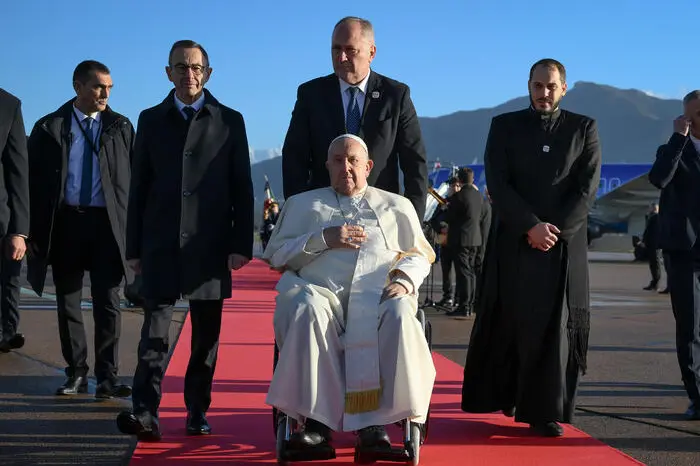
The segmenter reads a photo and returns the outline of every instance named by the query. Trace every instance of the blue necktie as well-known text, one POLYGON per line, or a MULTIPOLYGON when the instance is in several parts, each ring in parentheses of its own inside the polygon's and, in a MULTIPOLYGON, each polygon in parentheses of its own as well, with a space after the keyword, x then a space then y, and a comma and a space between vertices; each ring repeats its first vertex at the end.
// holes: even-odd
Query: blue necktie
POLYGON ((348 104, 346 118, 346 126, 348 133, 356 135, 359 133, 361 118, 360 110, 358 103, 356 99, 356 95, 359 90, 357 87, 349 87, 350 96, 350 100, 348 104))
POLYGON ((93 182, 92 178, 93 166, 93 149, 91 144, 93 135, 92 128, 93 119, 90 117, 85 118, 86 133, 86 139, 84 142, 84 149, 82 165, 82 171, 80 197, 79 200, 80 206, 89 206, 91 203, 93 182), (89 136, 90 140, 87 139, 89 136))
POLYGON ((190 122, 191 123, 193 118, 196 113, 195 109, 193 107, 189 106, 184 106, 183 111, 186 115, 186 120, 189 127, 190 122))

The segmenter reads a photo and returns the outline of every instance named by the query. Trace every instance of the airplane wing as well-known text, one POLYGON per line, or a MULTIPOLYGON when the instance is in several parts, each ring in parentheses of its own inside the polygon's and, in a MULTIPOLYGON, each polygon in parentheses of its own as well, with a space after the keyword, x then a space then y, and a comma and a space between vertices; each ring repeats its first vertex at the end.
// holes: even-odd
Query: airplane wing
POLYGON ((647 173, 643 173, 598 197, 591 212, 591 216, 599 218, 606 221, 613 222, 627 219, 635 213, 646 211, 652 202, 658 202, 659 190, 649 182, 647 173))

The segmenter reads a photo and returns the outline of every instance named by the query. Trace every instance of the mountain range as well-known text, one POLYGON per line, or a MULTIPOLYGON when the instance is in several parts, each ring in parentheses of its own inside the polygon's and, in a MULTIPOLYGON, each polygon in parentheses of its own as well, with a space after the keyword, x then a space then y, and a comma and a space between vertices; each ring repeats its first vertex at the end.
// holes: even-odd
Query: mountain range
POLYGON ((250 148, 249 151, 251 164, 254 164, 277 157, 281 156, 282 152, 282 148, 264 149, 256 149, 250 148))
MULTIPOLYGON (((603 154, 603 163, 652 163, 657 147, 668 139, 672 131, 672 121, 682 112, 682 102, 676 99, 662 99, 640 90, 624 89, 588 82, 576 82, 563 99, 562 108, 597 119, 603 154)), ((494 107, 469 111, 460 111, 440 117, 419 117, 430 166, 438 159, 443 166, 483 163, 483 153, 491 119, 498 114, 525 108, 529 105, 529 96, 522 96, 494 107)), ((256 162, 251 159, 256 199, 262 199, 265 174, 269 178, 274 194, 278 197, 282 197, 282 179, 281 156, 268 156, 282 152, 276 149, 256 162)))

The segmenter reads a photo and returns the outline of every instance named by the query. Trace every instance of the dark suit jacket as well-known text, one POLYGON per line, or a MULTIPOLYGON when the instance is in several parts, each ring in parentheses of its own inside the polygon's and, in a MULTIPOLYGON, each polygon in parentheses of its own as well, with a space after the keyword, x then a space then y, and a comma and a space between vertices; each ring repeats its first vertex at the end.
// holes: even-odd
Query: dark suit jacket
POLYGON ((26 236, 29 234, 29 190, 28 163, 26 137, 21 108, 20 100, 0 88, 0 146, 1 160, 0 167, 0 236, 19 234, 26 236))
POLYGON ((454 248, 463 247, 482 246, 481 222, 482 214, 482 197, 479 191, 470 186, 464 186, 462 189, 453 195, 450 200, 447 213, 448 233, 447 242, 449 246, 454 248))
POLYGON ((127 258, 141 259, 142 277, 141 293, 145 298, 176 299, 182 295, 191 299, 217 300, 231 297, 231 274, 227 266, 229 254, 236 253, 252 258, 254 225, 253 210, 254 200, 247 137, 243 118, 240 113, 221 104, 205 89, 205 102, 189 126, 175 105, 173 90, 160 105, 143 111, 139 118, 135 147, 132 180, 129 202, 127 233, 127 258))
MULTIPOLYGON (((415 207, 421 222, 424 215, 427 191, 427 174, 426 155, 417 115, 407 85, 370 71, 359 137, 363 139, 368 147, 374 167, 368 179, 370 185, 395 193, 400 193, 399 166, 403 172, 404 194, 415 207)), ((283 181, 285 198, 301 192, 330 185, 329 174, 325 166, 329 144, 336 137, 347 132, 340 88, 339 79, 334 73, 302 84, 298 87, 297 99, 283 147, 283 181)))
MULTIPOLYGON (((28 142, 31 204, 28 269, 28 280, 39 296, 43 291, 47 268, 50 261, 51 239, 57 210, 64 201, 64 191, 68 168, 73 103, 75 99, 71 99, 56 111, 41 118, 34 126, 28 142)), ((102 127, 98 159, 102 186, 111 229, 122 257, 122 264, 127 280, 131 279, 131 273, 126 266, 124 258, 127 202, 131 172, 130 167, 134 135, 133 127, 129 119, 107 108, 102 114, 102 127)))
POLYGON ((649 173, 649 179, 652 184, 661 190, 659 206, 659 218, 660 248, 669 251, 688 251, 692 249, 700 232, 700 157, 689 137, 685 137, 678 133, 674 133, 670 138, 667 144, 660 146, 657 151, 656 159, 649 173))

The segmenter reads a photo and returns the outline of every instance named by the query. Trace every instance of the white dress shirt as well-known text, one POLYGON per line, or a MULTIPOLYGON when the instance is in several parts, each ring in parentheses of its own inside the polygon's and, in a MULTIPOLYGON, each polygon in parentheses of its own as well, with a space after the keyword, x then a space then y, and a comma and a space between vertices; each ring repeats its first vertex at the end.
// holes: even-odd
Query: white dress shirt
POLYGON ((186 114, 183 109, 187 106, 191 107, 197 112, 203 107, 204 103, 204 94, 203 91, 198 99, 190 105, 184 103, 175 95, 174 99, 176 107, 177 107, 183 117, 186 119, 188 118, 186 114))
POLYGON ((694 145, 697 153, 700 154, 700 139, 699 139, 695 137, 691 134, 689 132, 689 134, 691 141, 694 145))
MULTIPOLYGON (((95 148, 99 150, 100 144, 100 137, 102 128, 100 111, 89 115, 84 114, 73 105, 75 116, 71 115, 71 142, 69 151, 68 170, 65 185, 65 201, 67 205, 79 206, 82 180, 83 158, 85 144, 89 144, 85 138, 83 130, 91 137, 95 148), (89 116, 93 119, 91 134, 86 130, 84 120, 89 116), (80 124, 75 120, 76 115, 80 124), (78 125, 82 125, 82 130, 78 125)), ((104 207, 105 203, 100 174, 99 161, 96 152, 92 150, 92 194, 90 206, 99 207, 104 207)))
POLYGON ((351 85, 339 78, 341 95, 343 104, 343 114, 347 119, 347 112, 350 101, 350 96, 349 87, 356 87, 361 91, 356 94, 356 97, 361 117, 363 113, 369 77, 371 70, 361 82, 356 85, 351 85))

